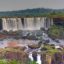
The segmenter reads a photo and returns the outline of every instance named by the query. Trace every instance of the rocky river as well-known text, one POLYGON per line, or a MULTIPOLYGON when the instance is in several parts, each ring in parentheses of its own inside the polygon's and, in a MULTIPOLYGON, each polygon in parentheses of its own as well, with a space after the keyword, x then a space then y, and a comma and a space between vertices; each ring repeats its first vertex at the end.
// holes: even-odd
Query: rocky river
MULTIPOLYGON (((60 62, 63 63, 63 61, 61 57, 64 55, 62 54, 63 52, 62 53, 59 52, 58 54, 56 53, 52 55, 50 55, 45 52, 45 53, 43 51, 41 51, 41 45, 42 47, 44 46, 42 45, 43 43, 47 43, 47 44, 54 44, 56 48, 60 48, 60 45, 62 45, 63 46, 64 45, 64 40, 61 40, 61 39, 55 39, 54 41, 52 38, 49 37, 46 33, 43 32, 41 38, 39 36, 38 39, 27 39, 25 38, 25 39, 21 38, 20 39, 15 39, 15 38, 5 38, 5 39, 0 40, 0 48, 7 48, 8 47, 9 48, 10 47, 11 48, 12 47, 13 48, 13 47, 25 47, 25 49, 24 52, 26 52, 28 54, 28 57, 31 61, 36 61, 36 63, 38 63, 38 64, 56 64, 55 62, 57 61, 53 60, 54 58, 53 58, 54 55, 57 54, 58 57, 59 57, 59 59, 61 58, 61 61, 58 63, 57 64, 59 64, 60 62), (59 53, 60 57, 58 56, 59 53), (53 61, 54 63, 52 63, 53 61), (41 44, 40 43, 41 42, 41 44), (43 53, 42 53, 43 52, 43 53)), ((24 38, 26 33, 24 34, 24 38)), ((57 60, 58 62, 59 60, 57 60)), ((31 35, 31 34, 30 34, 31 35)), ((33 38, 33 37, 32 37, 33 38)))

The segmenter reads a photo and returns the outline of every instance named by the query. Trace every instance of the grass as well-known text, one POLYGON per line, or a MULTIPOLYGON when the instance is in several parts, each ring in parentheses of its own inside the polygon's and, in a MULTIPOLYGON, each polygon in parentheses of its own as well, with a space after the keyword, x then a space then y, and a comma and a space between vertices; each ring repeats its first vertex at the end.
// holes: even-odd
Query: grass
POLYGON ((0 64, 8 64, 8 61, 4 59, 1 59, 0 62, 0 64))
MULTIPOLYGON (((0 59, 0 64, 23 64, 23 63, 22 63, 14 59, 14 60, 9 61, 5 59, 0 59)), ((31 61, 30 59, 28 63, 26 63, 26 64, 38 64, 38 63, 36 63, 35 61, 31 61)), ((25 64, 25 63, 24 64, 25 64)))
POLYGON ((35 62, 37 61, 33 61, 29 60, 28 64, 39 64, 35 62))

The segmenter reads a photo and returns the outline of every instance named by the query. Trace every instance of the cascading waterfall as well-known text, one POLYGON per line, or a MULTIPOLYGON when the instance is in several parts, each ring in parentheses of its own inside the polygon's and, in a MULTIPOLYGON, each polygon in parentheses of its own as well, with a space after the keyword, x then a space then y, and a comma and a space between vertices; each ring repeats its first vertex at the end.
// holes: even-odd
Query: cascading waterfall
POLYGON ((3 23, 2 21, 3 29, 4 30, 5 30, 9 31, 7 27, 7 25, 6 18, 2 18, 3 23))
POLYGON ((36 17, 32 18, 2 18, 3 23, 2 21, 3 25, 3 30, 7 30, 8 31, 13 30, 11 31, 24 30, 40 30, 41 27, 46 29, 50 28, 51 25, 53 25, 53 23, 51 19, 50 18, 42 17, 36 17))
MULTIPOLYGON (((37 59, 36 63, 41 64, 41 54, 37 54, 37 59)), ((34 61, 32 54, 32 52, 30 52, 29 55, 29 59, 32 61, 34 61)))
POLYGON ((17 30, 17 23, 15 18, 2 18, 3 24, 3 30, 7 30, 8 31, 12 30, 13 31, 17 30))
POLYGON ((22 22, 21 18, 16 18, 16 23, 17 21, 16 25, 17 23, 16 27, 17 25, 17 30, 22 30, 23 29, 22 22))
POLYGON ((17 30, 17 23, 15 18, 8 18, 8 20, 9 24, 8 22, 9 29, 13 31, 17 30))
POLYGON ((36 29, 39 30, 41 26, 41 22, 39 17, 37 18, 36 19, 34 22, 36 21, 36 29))
POLYGON ((29 54, 29 58, 32 62, 33 61, 32 52, 30 52, 29 54))
MULTIPOLYGON (((34 18, 24 18, 24 22, 25 24, 24 24, 24 28, 25 30, 40 30, 41 27, 43 27, 43 28, 47 28, 45 27, 46 26, 45 23, 46 23, 46 20, 45 20, 46 19, 45 17, 41 17, 41 18, 40 17, 34 17, 34 18)), ((48 21, 47 22, 48 23, 48 21)), ((48 26, 47 27, 48 27, 48 26)))
POLYGON ((40 64, 41 64, 41 55, 39 54, 37 54, 37 63, 40 64))

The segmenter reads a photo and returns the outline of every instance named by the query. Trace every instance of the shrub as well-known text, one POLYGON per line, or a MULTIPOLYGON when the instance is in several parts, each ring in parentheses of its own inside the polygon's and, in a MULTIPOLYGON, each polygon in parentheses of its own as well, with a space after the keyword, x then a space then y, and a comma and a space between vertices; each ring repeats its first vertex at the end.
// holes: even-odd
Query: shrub
POLYGON ((39 64, 34 61, 29 60, 28 64, 39 64))
POLYGON ((7 61, 3 59, 4 60, 0 60, 0 64, 8 64, 8 62, 7 61))
POLYGON ((48 35, 53 38, 64 38, 64 28, 62 26, 58 26, 55 25, 51 26, 51 27, 48 31, 48 35))
POLYGON ((8 63, 10 64, 20 64, 20 62, 16 60, 13 60, 8 63))

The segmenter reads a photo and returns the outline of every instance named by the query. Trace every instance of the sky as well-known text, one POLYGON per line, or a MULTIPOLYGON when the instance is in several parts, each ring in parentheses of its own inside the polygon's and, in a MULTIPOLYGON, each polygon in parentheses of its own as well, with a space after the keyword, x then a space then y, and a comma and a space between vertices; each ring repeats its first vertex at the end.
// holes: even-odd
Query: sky
POLYGON ((46 8, 59 9, 63 9, 64 7, 64 0, 0 0, 0 11, 7 11, 20 10, 26 9, 39 8, 46 8))

